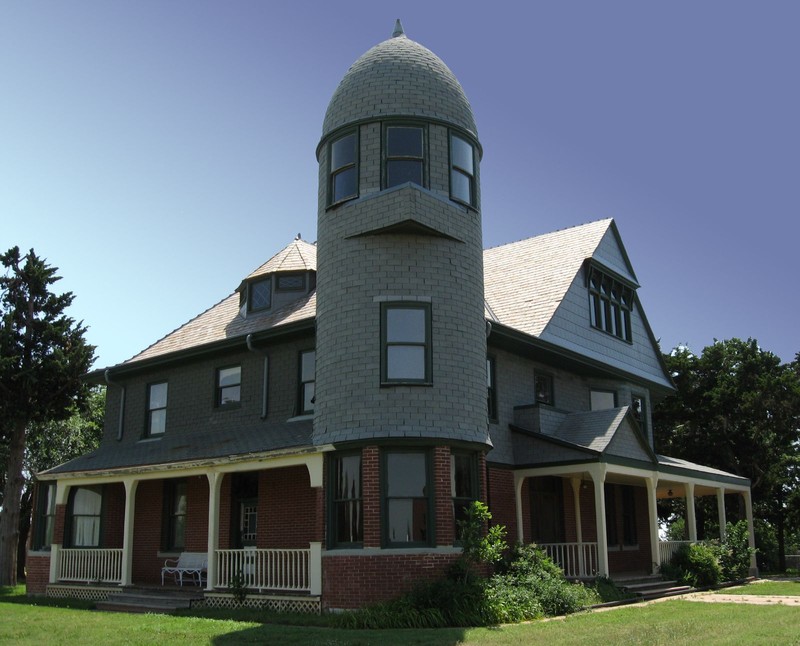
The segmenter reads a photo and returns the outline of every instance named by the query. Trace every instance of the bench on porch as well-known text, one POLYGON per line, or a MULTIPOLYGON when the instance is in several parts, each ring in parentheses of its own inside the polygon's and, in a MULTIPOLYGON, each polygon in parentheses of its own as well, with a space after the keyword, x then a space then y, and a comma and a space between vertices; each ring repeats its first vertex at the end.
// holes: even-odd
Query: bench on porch
POLYGON ((184 576, 189 576, 194 583, 199 586, 202 585, 206 578, 208 555, 204 552, 184 552, 180 554, 178 559, 167 559, 161 571, 162 581, 162 587, 165 581, 165 575, 172 575, 176 583, 183 585, 184 576))

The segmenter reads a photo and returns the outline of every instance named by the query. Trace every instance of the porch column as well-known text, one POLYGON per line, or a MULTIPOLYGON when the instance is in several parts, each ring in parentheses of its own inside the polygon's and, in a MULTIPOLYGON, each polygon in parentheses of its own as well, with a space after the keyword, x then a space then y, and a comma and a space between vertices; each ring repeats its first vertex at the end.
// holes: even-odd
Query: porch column
POLYGON ((125 487, 125 499, 124 522, 123 538, 121 586, 130 586, 132 583, 132 564, 134 529, 135 501, 136 492, 138 485, 138 481, 131 478, 127 478, 122 481, 125 487))
POLYGON ((208 471, 207 476, 209 483, 208 524, 208 531, 207 548, 208 552, 207 569, 207 590, 212 592, 216 584, 216 569, 217 556, 216 552, 218 548, 219 536, 219 501, 221 485, 224 474, 214 471, 208 471))
POLYGON ((597 575, 607 577, 609 576, 608 557, 608 546, 606 530, 606 513, 605 506, 604 485, 606 474, 606 470, 604 465, 590 467, 590 475, 592 479, 594 488, 597 535, 598 569, 597 575))
POLYGON ((586 572, 583 542, 580 497, 581 478, 573 477, 569 479, 572 487, 574 504, 574 510, 576 522, 576 540, 578 544, 578 554, 579 570, 580 576, 585 577, 590 575, 586 572))
POLYGON ((689 540, 693 543, 697 542, 696 516, 694 494, 694 484, 690 482, 685 484, 686 496, 686 520, 689 538, 689 540))
POLYGON ((310 542, 309 563, 309 592, 311 596, 321 596, 322 590, 322 569, 321 542, 310 542))
POLYGON ((522 503, 521 496, 521 491, 525 478, 518 476, 515 472, 514 477, 514 483, 515 501, 517 525, 517 538, 519 543, 522 544, 524 540, 522 503))
POLYGON ((660 565, 659 532, 659 527, 657 511, 657 490, 658 478, 656 474, 645 479, 648 504, 648 514, 650 530, 650 543, 652 567, 652 573, 657 575, 660 565))
POLYGON ((720 541, 724 543, 726 536, 726 522, 725 497, 725 489, 720 487, 716 489, 716 494, 718 510, 718 519, 719 525, 720 541))
POLYGON ((750 576, 758 576, 758 569, 756 561, 755 551, 754 527, 753 520, 751 494, 749 490, 741 492, 745 503, 746 516, 748 527, 748 542, 749 546, 753 551, 751 555, 749 572, 750 576))

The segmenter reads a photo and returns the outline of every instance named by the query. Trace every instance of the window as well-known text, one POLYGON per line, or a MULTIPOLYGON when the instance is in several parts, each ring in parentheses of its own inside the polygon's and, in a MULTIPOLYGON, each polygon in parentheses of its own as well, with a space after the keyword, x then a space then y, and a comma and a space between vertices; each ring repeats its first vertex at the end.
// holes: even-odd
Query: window
POLYGON ((497 406, 496 375, 495 366, 495 361, 494 357, 488 357, 486 363, 487 391, 487 405, 488 417, 490 421, 498 421, 497 406))
POLYGON ((456 539, 460 538, 459 533, 459 521, 465 520, 467 509, 473 501, 478 499, 477 461, 475 454, 462 452, 452 452, 451 457, 451 492, 453 504, 453 514, 456 539))
POLYGON ((216 374, 215 406, 222 407, 240 402, 241 390, 241 366, 233 366, 231 367, 217 369, 216 374))
POLYGON ((428 304, 404 303, 402 304, 382 304, 382 371, 381 378, 383 383, 431 383, 430 308, 428 304))
POLYGON ((617 526, 616 487, 611 484, 605 484, 604 490, 606 519, 606 530, 607 544, 610 546, 619 544, 617 526))
POLYGON ((592 326, 628 342, 632 342, 631 315, 633 304, 633 289, 628 286, 593 267, 589 271, 589 286, 590 318, 592 326))
POLYGON ((535 477, 530 479, 531 520, 532 540, 541 543, 562 543, 565 539, 563 506, 563 486, 562 479, 558 477, 535 477))
POLYGON ((423 451, 389 451, 384 454, 384 520, 383 525, 385 546, 401 547, 432 544, 432 523, 430 515, 431 503, 430 499, 431 491, 428 458, 428 453, 423 451))
POLYGON ((358 196, 357 135, 354 131, 333 141, 330 146, 330 171, 329 204, 335 204, 358 196))
POLYGON ((81 487, 74 489, 71 493, 69 521, 70 525, 69 539, 71 547, 77 548, 82 547, 100 547, 102 503, 102 489, 97 487, 81 487))
POLYGON ((637 534, 636 519, 635 488, 631 486, 626 485, 620 487, 621 491, 622 505, 622 516, 623 544, 626 546, 634 546, 638 544, 637 534))
POLYGON ((165 382, 150 384, 148 387, 148 410, 147 427, 146 431, 148 436, 156 436, 161 435, 165 432, 168 384, 165 382))
POLYGON ((474 207, 476 200, 475 191, 474 148, 467 140, 455 135, 451 135, 451 144, 450 157, 451 161, 450 184, 450 195, 452 199, 474 207))
POLYGON ((363 526, 361 480, 361 454, 356 454, 333 456, 331 460, 331 546, 353 546, 360 545, 363 540, 363 526))
POLYGON ((616 407, 616 399, 615 392, 611 391, 595 390, 591 390, 590 393, 591 411, 600 410, 611 409, 616 407))
POLYGON ((303 291, 305 288, 305 275, 301 273, 299 274, 289 274, 279 275, 277 278, 277 291, 303 291))
POLYGON ((167 551, 182 551, 185 547, 185 535, 188 504, 187 485, 186 480, 166 480, 164 486, 164 530, 162 539, 163 549, 167 551))
POLYGON ((301 352, 299 364, 299 383, 298 404, 299 414, 310 414, 314 412, 315 390, 315 350, 301 352))
POLYGON ((240 547, 251 547, 256 546, 257 534, 257 527, 258 503, 257 499, 240 500, 239 507, 239 525, 240 547))
POLYGON ((541 374, 537 372, 534 378, 534 383, 536 402, 541 404, 554 405, 554 384, 553 377, 545 374, 541 374))
POLYGON ((251 282, 248 287, 249 292, 248 305, 248 311, 253 312, 269 309, 271 306, 271 295, 272 283, 271 278, 266 278, 251 282))
POLYGON ((33 550, 49 550, 52 543, 55 520, 56 483, 48 484, 39 481, 38 490, 38 497, 36 509, 36 516, 33 540, 33 550))
POLYGON ((644 397, 639 395, 632 395, 632 401, 631 410, 634 417, 637 421, 644 434, 647 435, 647 424, 646 405, 646 401, 644 397))
POLYGON ((424 186, 424 132, 422 127, 404 126, 388 126, 384 135, 386 139, 385 150, 386 165, 385 176, 385 189, 408 182, 424 186))

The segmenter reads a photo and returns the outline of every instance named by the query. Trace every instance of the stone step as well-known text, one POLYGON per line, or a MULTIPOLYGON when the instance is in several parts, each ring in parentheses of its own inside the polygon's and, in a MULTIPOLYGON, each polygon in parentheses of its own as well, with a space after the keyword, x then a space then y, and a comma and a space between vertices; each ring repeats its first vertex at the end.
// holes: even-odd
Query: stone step
POLYGON ((677 582, 673 580, 656 579, 634 583, 629 583, 627 582, 618 584, 627 591, 633 593, 643 593, 651 590, 655 590, 669 588, 676 586, 677 582))
POLYGON ((684 585, 677 585, 675 586, 652 590, 642 593, 641 596, 644 600, 649 600, 678 595, 690 593, 694 590, 692 587, 684 585))
POLYGON ((96 609, 101 610, 123 612, 151 612, 165 614, 173 614, 175 610, 189 608, 193 599, 203 599, 203 594, 199 592, 190 592, 179 590, 142 589, 127 589, 122 592, 96 604, 96 609))

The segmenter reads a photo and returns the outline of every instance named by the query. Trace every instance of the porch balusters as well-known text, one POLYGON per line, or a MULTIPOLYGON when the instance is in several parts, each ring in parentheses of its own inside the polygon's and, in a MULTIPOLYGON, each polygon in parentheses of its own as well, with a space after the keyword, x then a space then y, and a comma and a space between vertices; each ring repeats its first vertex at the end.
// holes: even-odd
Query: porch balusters
MULTIPOLYGON (((244 588, 263 590, 306 592, 314 593, 315 589, 321 592, 321 579, 315 572, 319 567, 312 567, 312 558, 314 543, 310 549, 224 549, 216 550, 216 587, 226 588, 240 577, 244 588)), ((321 555, 321 545, 317 543, 318 551, 321 555)))

